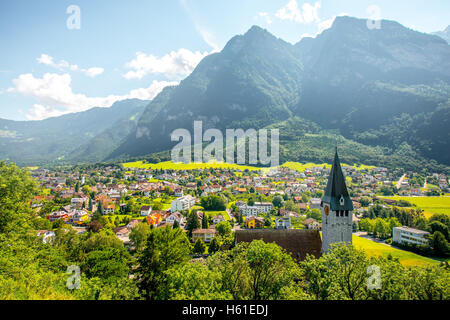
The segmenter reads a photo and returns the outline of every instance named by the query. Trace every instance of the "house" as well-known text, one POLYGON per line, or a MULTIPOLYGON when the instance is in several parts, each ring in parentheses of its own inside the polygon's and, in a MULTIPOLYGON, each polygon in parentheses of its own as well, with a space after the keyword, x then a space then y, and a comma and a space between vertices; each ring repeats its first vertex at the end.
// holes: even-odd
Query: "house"
POLYGON ((223 221, 225 221, 224 216, 222 215, 216 215, 218 216, 214 216, 213 219, 213 224, 217 224, 223 221))
POLYGON ((184 195, 183 189, 181 188, 177 188, 179 189, 175 189, 174 194, 176 197, 183 197, 184 195))
POLYGON ((264 219, 263 219, 259 217, 250 216, 245 219, 245 227, 248 229, 252 229, 263 228, 264 226, 264 219))
POLYGON ((113 231, 115 234, 121 241, 125 243, 129 242, 129 235, 132 229, 127 226, 122 226, 114 229, 113 231))
POLYGON ((275 229, 290 229, 291 227, 291 220, 290 216, 286 216, 279 218, 275 219, 275 229))
POLYGON ((307 218, 303 223, 306 227, 307 229, 312 230, 320 230, 321 228, 321 223, 312 218, 307 218))
POLYGON ((88 198, 72 198, 71 200, 71 204, 72 206, 81 208, 83 205, 84 203, 85 207, 88 201, 88 198))
POLYGON ((428 232, 412 228, 405 226, 397 227, 393 228, 393 243, 403 244, 424 245, 428 245, 429 241, 428 242, 427 236, 431 234, 428 232))
POLYGON ((310 209, 320 209, 321 207, 321 199, 319 198, 311 198, 309 202, 310 209))
POLYGON ((212 229, 197 229, 192 232, 192 241, 195 242, 199 239, 200 239, 206 243, 209 243, 214 238, 216 234, 216 230, 212 229))
POLYGON ((152 210, 151 206, 142 206, 140 210, 140 215, 143 216, 149 216, 152 210))
POLYGON ((138 224, 142 222, 142 220, 137 219, 134 219, 130 220, 126 227, 130 229, 131 229, 137 225, 138 224))
POLYGON ((182 214, 178 212, 173 212, 165 218, 165 222, 172 225, 177 221, 179 225, 181 225, 183 221, 184 223, 184 218, 182 214))
POLYGON ((43 243, 45 243, 45 244, 52 240, 55 236, 55 232, 54 231, 44 230, 39 230, 37 234, 37 236, 42 238, 43 243))
POLYGON ((195 198, 190 195, 187 195, 176 199, 171 202, 171 212, 174 212, 184 210, 189 210, 195 203, 195 198))
POLYGON ((104 215, 109 214, 114 214, 115 210, 115 204, 113 203, 109 203, 105 204, 103 208, 101 209, 103 209, 103 213, 104 215))
POLYGON ((70 222, 74 225, 81 225, 85 223, 89 220, 89 215, 87 211, 85 210, 75 210, 71 217, 70 218, 70 222))
POLYGON ((47 217, 47 219, 51 222, 53 222, 60 219, 63 219, 65 222, 69 220, 69 215, 67 212, 63 211, 57 211, 50 213, 47 217))
POLYGON ((148 224, 151 225, 158 226, 162 220, 163 219, 161 214, 159 213, 154 213, 149 215, 148 215, 146 219, 147 219, 148 224))

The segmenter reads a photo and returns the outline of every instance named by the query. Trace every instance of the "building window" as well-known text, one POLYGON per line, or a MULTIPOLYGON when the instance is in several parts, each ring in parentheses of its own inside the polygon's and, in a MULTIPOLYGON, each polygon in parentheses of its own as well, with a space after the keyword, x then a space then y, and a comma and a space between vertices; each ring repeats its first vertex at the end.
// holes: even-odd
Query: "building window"
POLYGON ((345 217, 348 217, 349 213, 349 212, 347 209, 345 212, 345 217))

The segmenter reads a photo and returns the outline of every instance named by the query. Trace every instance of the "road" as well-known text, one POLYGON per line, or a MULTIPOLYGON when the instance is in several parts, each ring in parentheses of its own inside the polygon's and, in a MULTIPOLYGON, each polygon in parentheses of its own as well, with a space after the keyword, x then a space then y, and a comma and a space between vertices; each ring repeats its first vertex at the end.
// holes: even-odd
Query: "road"
POLYGON ((401 185, 401 184, 406 177, 406 172, 399 180, 396 185, 396 188, 399 189, 400 189, 401 185))

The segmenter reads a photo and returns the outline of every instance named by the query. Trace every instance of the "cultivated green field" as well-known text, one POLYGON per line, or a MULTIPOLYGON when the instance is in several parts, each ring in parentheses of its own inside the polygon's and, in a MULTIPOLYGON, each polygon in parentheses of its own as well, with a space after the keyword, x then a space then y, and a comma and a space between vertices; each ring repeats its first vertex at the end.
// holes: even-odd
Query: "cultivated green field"
POLYGON ((229 169, 240 170, 259 171, 263 168, 233 164, 213 162, 209 163, 191 163, 187 164, 181 163, 173 163, 172 161, 162 162, 157 164, 145 163, 139 161, 133 162, 123 163, 124 168, 134 168, 151 169, 174 170, 185 170, 208 169, 229 169))
MULTIPOLYGON (((245 171, 243 170, 256 171, 261 171, 267 172, 271 168, 260 168, 258 167, 241 165, 224 163, 220 162, 200 163, 191 163, 187 164, 181 163, 174 163, 171 161, 163 162, 155 164, 147 163, 143 163, 143 161, 137 161, 135 162, 128 162, 122 164, 124 168, 158 169, 167 170, 185 170, 208 169, 212 168, 217 169, 231 169, 245 171)), ((326 166, 327 168, 331 168, 331 164, 322 163, 322 164, 311 163, 307 163, 303 164, 298 162, 287 162, 279 167, 284 167, 301 172, 302 172, 306 169, 314 167, 321 167, 326 166)), ((377 168, 373 166, 368 166, 363 165, 359 166, 352 166, 359 170, 377 168)), ((348 165, 342 164, 344 166, 348 165)))
POLYGON ((396 200, 404 200, 416 205, 419 208, 424 210, 424 214, 428 217, 435 213, 439 213, 450 214, 450 197, 446 196, 434 197, 405 197, 395 196, 393 197, 384 197, 384 198, 396 200))
POLYGON ((394 258, 398 258, 401 264, 405 266, 422 266, 436 264, 440 264, 440 261, 418 255, 414 253, 407 251, 394 248, 384 244, 374 242, 368 239, 363 238, 353 235, 353 245, 357 248, 363 249, 369 256, 380 256, 387 257, 390 253, 394 258))
MULTIPOLYGON (((314 163, 305 163, 305 164, 297 162, 287 162, 280 166, 285 167, 299 172, 303 172, 307 169, 314 167, 324 167, 324 166, 330 169, 331 169, 331 164, 324 163, 320 164, 314 163)), ((368 169, 368 170, 376 168, 375 166, 369 166, 363 165, 357 166, 353 166, 345 164, 342 164, 342 166, 348 166, 356 168, 357 170, 361 170, 368 169)))

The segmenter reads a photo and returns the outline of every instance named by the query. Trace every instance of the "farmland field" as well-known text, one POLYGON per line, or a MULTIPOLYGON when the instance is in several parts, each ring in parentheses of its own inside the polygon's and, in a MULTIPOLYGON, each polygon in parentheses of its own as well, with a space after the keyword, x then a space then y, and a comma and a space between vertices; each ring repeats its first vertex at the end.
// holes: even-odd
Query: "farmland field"
POLYGON ((424 210, 424 214, 428 217, 435 213, 439 213, 450 214, 450 197, 446 196, 436 197, 405 197, 396 196, 392 197, 383 197, 387 199, 400 200, 404 200, 416 205, 419 208, 424 210))
POLYGON ((353 245, 357 248, 362 249, 366 252, 368 256, 378 256, 387 257, 390 253, 394 258, 398 258, 401 264, 405 266, 422 266, 435 264, 439 264, 440 261, 418 255, 414 253, 407 251, 399 249, 383 244, 374 242, 374 241, 353 235, 353 245))
POLYGON ((210 163, 191 163, 187 164, 181 163, 174 163, 171 161, 163 162, 155 164, 147 163, 143 163, 142 161, 133 162, 123 163, 124 168, 134 168, 151 169, 174 170, 185 170, 208 169, 212 168, 217 169, 229 169, 240 170, 259 171, 266 168, 260 168, 256 167, 233 164, 212 162, 210 163))

